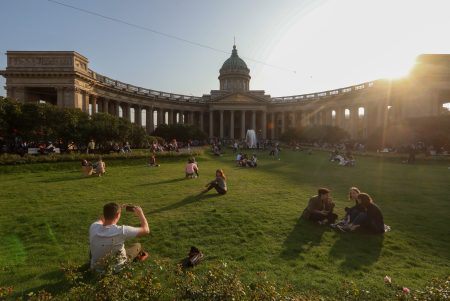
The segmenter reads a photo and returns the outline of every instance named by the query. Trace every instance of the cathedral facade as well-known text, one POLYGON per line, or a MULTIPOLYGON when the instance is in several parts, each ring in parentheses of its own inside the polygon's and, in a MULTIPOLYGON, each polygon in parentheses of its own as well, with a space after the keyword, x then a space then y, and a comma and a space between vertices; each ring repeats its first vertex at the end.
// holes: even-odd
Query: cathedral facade
POLYGON ((6 79, 7 97, 24 102, 47 102, 61 107, 78 108, 90 114, 102 112, 129 119, 132 122, 145 126, 148 132, 152 132, 158 125, 180 123, 195 125, 208 134, 210 138, 233 139, 244 139, 248 129, 254 129, 261 139, 278 139, 287 129, 317 125, 328 125, 341 127, 348 132, 353 139, 363 140, 388 121, 423 116, 435 116, 442 113, 442 104, 450 102, 450 55, 442 54, 428 54, 419 56, 411 74, 405 79, 393 81, 389 80, 377 80, 352 86, 309 94, 278 97, 271 97, 262 90, 250 90, 250 71, 246 64, 238 55, 237 48, 233 46, 232 54, 223 64, 219 72, 220 89, 198 97, 177 94, 139 87, 110 78, 90 69, 88 59, 75 51, 7 51, 7 68, 0 72, 6 79))

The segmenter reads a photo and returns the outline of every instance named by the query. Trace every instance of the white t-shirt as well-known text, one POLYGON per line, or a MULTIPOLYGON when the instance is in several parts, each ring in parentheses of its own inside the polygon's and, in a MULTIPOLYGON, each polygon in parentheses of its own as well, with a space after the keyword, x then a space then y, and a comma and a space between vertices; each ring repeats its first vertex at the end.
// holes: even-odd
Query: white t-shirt
POLYGON ((136 237, 140 230, 140 228, 122 225, 123 226, 113 225, 104 226, 98 221, 91 224, 89 231, 89 235, 91 258, 90 264, 92 269, 102 270, 101 264, 96 265, 96 263, 108 255, 113 255, 118 254, 118 263, 116 267, 118 270, 127 260, 124 244, 126 240, 136 237))

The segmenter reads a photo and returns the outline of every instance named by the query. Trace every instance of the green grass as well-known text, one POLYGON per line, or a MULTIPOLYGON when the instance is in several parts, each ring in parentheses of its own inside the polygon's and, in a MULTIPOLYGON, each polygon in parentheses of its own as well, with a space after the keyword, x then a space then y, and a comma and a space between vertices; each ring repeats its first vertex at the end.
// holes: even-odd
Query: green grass
MULTIPOLYGON (((413 288, 420 288, 435 276, 448 276, 450 269, 450 201, 450 172, 445 164, 431 162, 407 165, 391 160, 367 157, 360 157, 355 168, 340 167, 327 161, 328 154, 321 152, 311 154, 282 152, 282 161, 275 161, 260 153, 260 166, 256 169, 237 168, 230 153, 220 158, 205 156, 199 158, 200 178, 184 180, 184 160, 173 158, 162 162, 161 168, 147 168, 143 159, 107 161, 108 173, 104 178, 81 178, 77 162, 0 167, 0 286, 14 286, 15 292, 24 293, 44 289, 54 292, 63 289, 60 262, 82 264, 87 261, 88 247, 88 226, 100 215, 103 204, 110 201, 139 204, 143 207, 151 228, 151 235, 140 240, 153 258, 168 258, 175 264, 185 257, 191 245, 199 247, 209 258, 199 269, 207 269, 209 262, 221 260, 242 271, 244 279, 251 279, 257 271, 266 271, 268 276, 281 284, 290 283, 300 292, 317 292, 330 297, 343 280, 354 280, 358 286, 369 289, 375 299, 388 295, 382 278, 389 274, 397 284, 413 288), (393 229, 382 237, 362 233, 342 234, 325 227, 306 223, 299 218, 309 198, 319 186, 331 187, 337 213, 342 217, 345 207, 351 205, 346 196, 349 186, 356 186, 371 195, 384 212, 385 220, 393 229), (216 168, 223 168, 228 176, 229 194, 219 197, 212 192, 202 196, 196 196, 206 182, 212 180, 216 168)), ((137 219, 124 212, 121 223, 136 224, 137 219)))

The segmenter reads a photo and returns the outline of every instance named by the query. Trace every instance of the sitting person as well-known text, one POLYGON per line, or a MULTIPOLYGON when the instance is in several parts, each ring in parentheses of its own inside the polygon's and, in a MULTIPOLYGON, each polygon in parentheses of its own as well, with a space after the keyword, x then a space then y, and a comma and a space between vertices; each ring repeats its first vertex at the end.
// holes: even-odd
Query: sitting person
POLYGON ((357 196, 361 193, 360 190, 356 187, 351 187, 349 191, 349 200, 354 202, 356 204, 350 208, 345 206, 345 210, 346 214, 343 220, 336 224, 331 224, 330 226, 334 228, 336 228, 342 231, 348 226, 348 224, 352 223, 358 215, 359 213, 365 211, 357 198, 357 196))
POLYGON ((242 154, 243 153, 239 152, 236 157, 236 162, 238 166, 240 166, 240 162, 242 158, 242 154))
POLYGON ((383 234, 385 231, 385 226, 383 216, 381 211, 377 205, 373 201, 371 197, 366 193, 360 193, 357 198, 361 205, 363 211, 358 214, 352 223, 348 224, 348 226, 344 228, 344 230, 353 231, 360 227, 368 230, 373 233, 378 234, 383 234))
POLYGON ((206 193, 207 192, 213 188, 220 194, 222 195, 227 193, 227 188, 226 177, 223 171, 224 170, 219 169, 217 170, 216 171, 216 179, 212 181, 205 186, 207 188, 202 191, 202 193, 206 193))
POLYGON ((253 154, 250 160, 247 160, 247 166, 252 167, 257 167, 257 159, 256 154, 253 154))
POLYGON ((142 251, 141 243, 134 243, 125 249, 124 243, 126 240, 131 239, 149 234, 150 230, 145 216, 141 208, 137 206, 130 207, 139 219, 140 223, 140 227, 133 227, 124 225, 118 226, 117 224, 121 216, 122 207, 115 203, 109 203, 103 206, 103 215, 101 219, 91 224, 89 231, 90 253, 90 265, 91 269, 100 272, 104 271, 105 266, 111 256, 115 256, 115 260, 114 271, 119 272, 127 260, 142 259, 148 257, 148 253, 142 251))
POLYGON ((104 162, 100 156, 99 158, 95 165, 96 173, 99 177, 100 177, 106 173, 106 167, 104 162))
POLYGON ((90 176, 95 173, 94 169, 91 163, 85 159, 81 161, 81 166, 82 166, 81 170, 83 175, 86 176, 90 176))
POLYGON ((243 154, 241 157, 241 160, 239 162, 239 166, 242 167, 246 167, 247 165, 247 163, 248 159, 247 154, 243 154))
POLYGON ((199 176, 198 169, 198 167, 195 161, 195 159, 191 158, 189 158, 186 166, 185 169, 186 178, 195 178, 199 176))
POLYGON ((161 165, 157 164, 156 159, 156 157, 154 153, 152 153, 152 155, 150 157, 149 163, 149 167, 158 167, 161 165))
POLYGON ((320 224, 324 224, 328 223, 333 224, 337 218, 337 215, 333 213, 333 210, 335 205, 329 195, 330 194, 330 190, 326 188, 318 188, 318 195, 310 198, 308 205, 303 212, 302 217, 308 220, 316 222, 320 224))

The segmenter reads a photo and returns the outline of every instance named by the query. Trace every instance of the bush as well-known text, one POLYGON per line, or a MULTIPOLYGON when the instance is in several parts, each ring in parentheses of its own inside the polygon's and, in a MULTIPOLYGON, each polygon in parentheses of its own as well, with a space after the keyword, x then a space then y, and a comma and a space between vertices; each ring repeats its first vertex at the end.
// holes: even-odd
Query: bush
MULTIPOLYGON (((97 154, 92 154, 74 153, 72 154, 60 154, 38 155, 27 155, 22 156, 14 154, 6 154, 0 155, 0 165, 12 165, 36 163, 67 162, 74 161, 80 161, 85 158, 89 161, 95 161, 100 156, 97 154)), ((137 159, 148 158, 151 153, 147 150, 134 150, 130 153, 113 153, 100 155, 104 161, 126 159, 137 159)), ((172 157, 179 157, 181 158, 193 156, 200 156, 204 154, 204 149, 195 149, 191 153, 175 152, 169 152, 157 153, 157 158, 172 157)))

